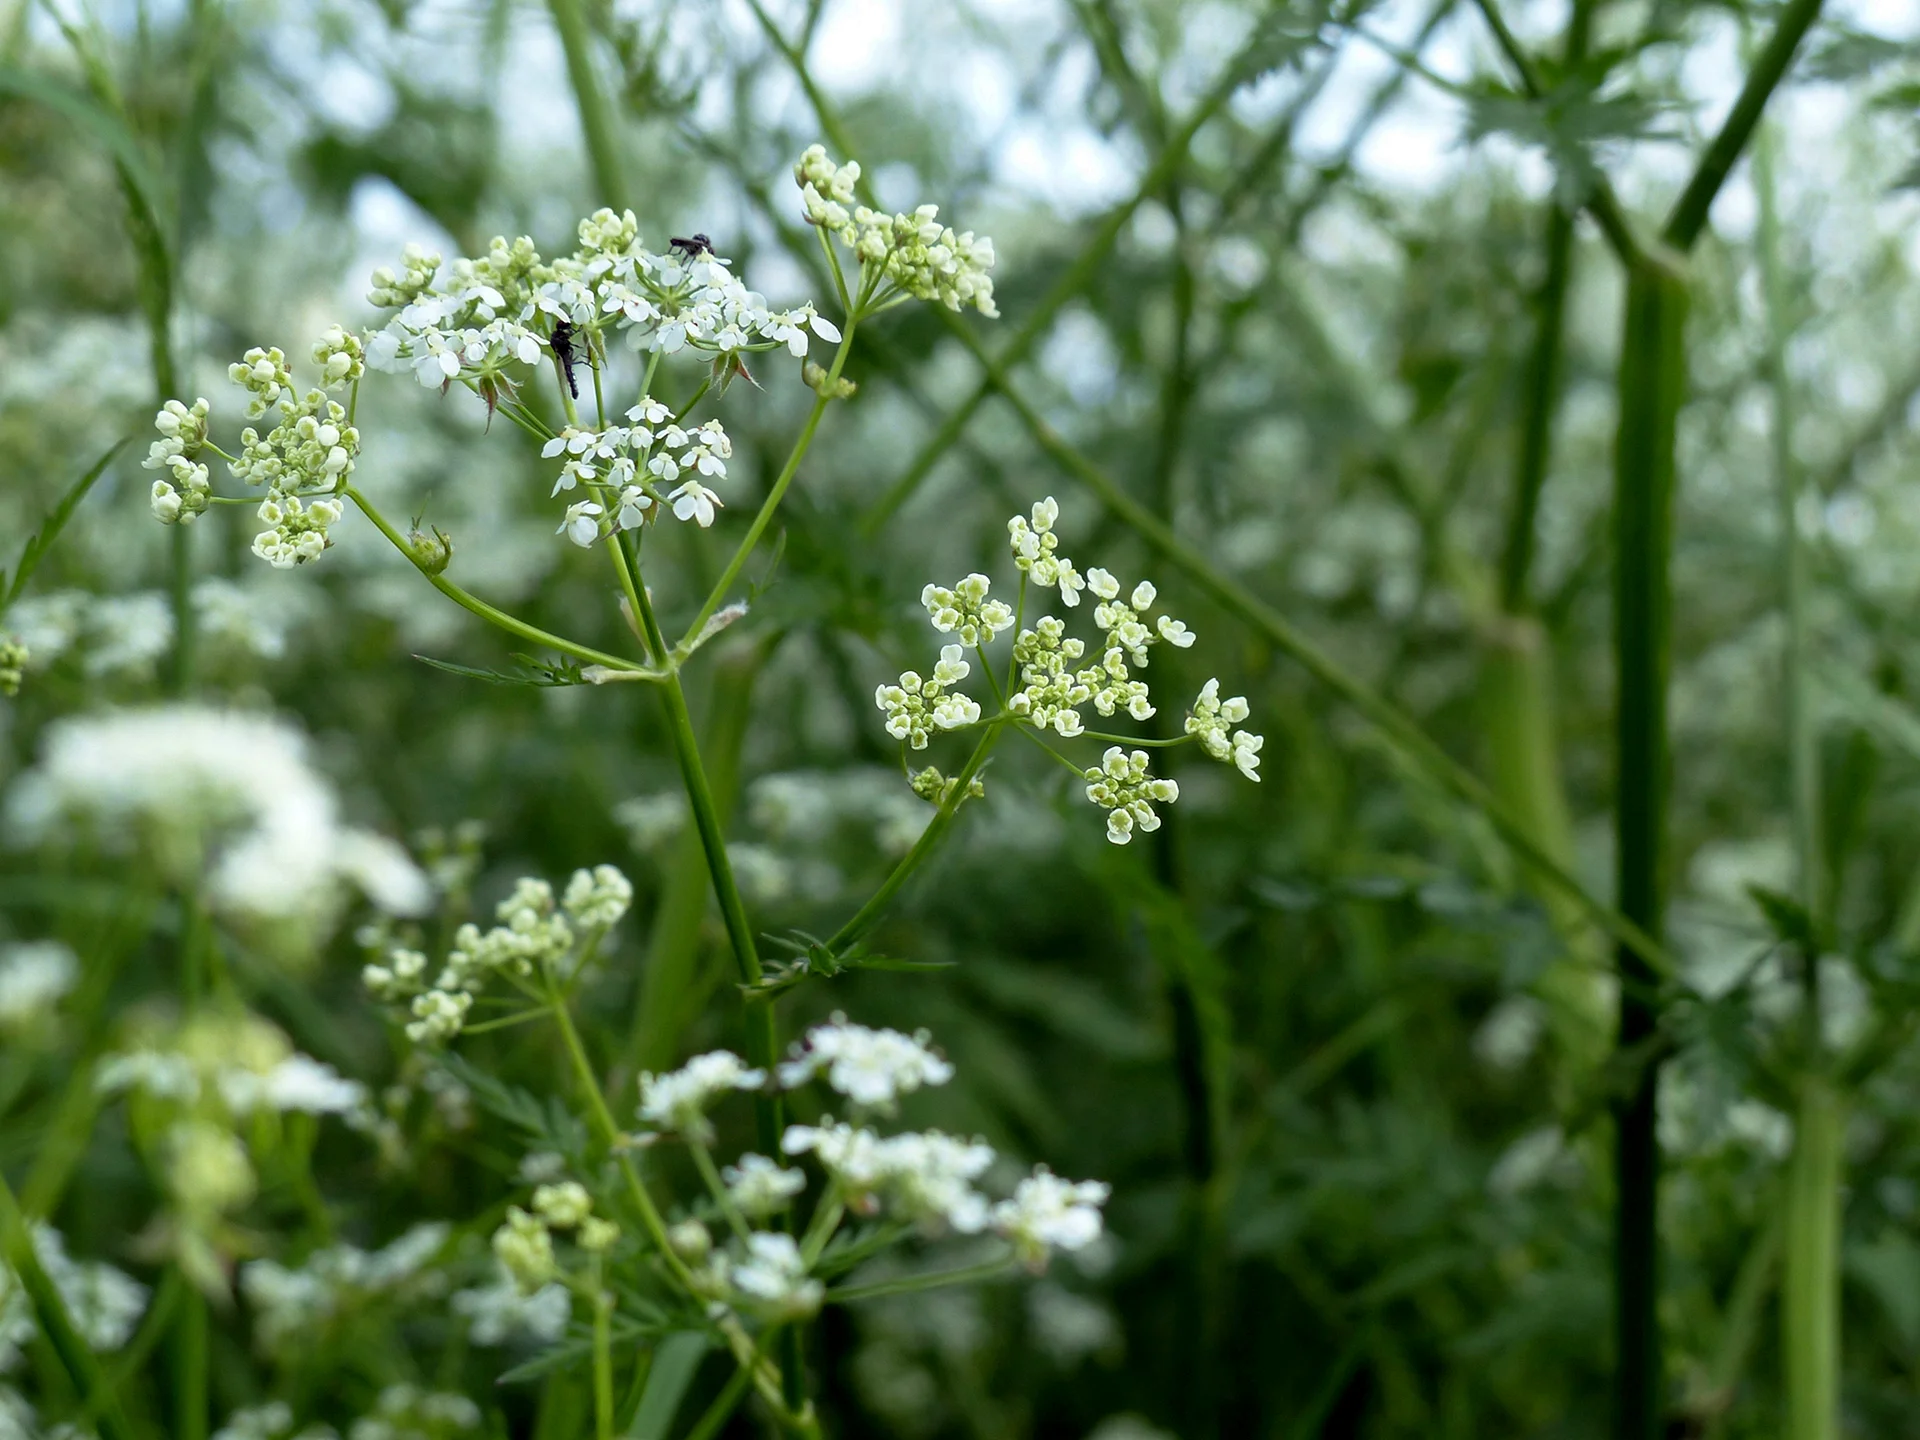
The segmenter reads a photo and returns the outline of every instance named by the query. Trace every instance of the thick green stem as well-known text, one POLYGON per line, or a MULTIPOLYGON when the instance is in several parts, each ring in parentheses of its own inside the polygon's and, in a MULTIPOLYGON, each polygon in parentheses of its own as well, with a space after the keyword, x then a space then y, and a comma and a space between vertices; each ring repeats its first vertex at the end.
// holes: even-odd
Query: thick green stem
POLYGON ((1781 1342, 1785 1440, 1836 1440, 1840 1433, 1839 1398, 1840 1349, 1839 1250, 1845 1107, 1837 1088, 1821 1074, 1811 1071, 1803 1080, 1795 1128, 1795 1145, 1788 1176, 1781 1295, 1781 1342))
POLYGON ((169 1434, 177 1440, 205 1440, 208 1433, 209 1391, 209 1312, 207 1298, 197 1290, 190 1288, 180 1304, 173 1341, 173 1424, 169 1434))
MULTIPOLYGON (((1667 705, 1671 628, 1671 576, 1676 424, 1686 385, 1684 331, 1688 297, 1683 283, 1663 269, 1647 265, 1630 274, 1621 365, 1615 501, 1615 642, 1618 677, 1616 855, 1620 910, 1633 924, 1656 939, 1662 932, 1668 766, 1667 705)), ((1623 1440, 1656 1440, 1662 1432, 1663 1391, 1658 1282, 1656 1099, 1659 1065, 1650 1060, 1618 1109, 1616 1141, 1616 1434, 1623 1440)), ((1650 1040, 1660 1025, 1655 976, 1640 952, 1622 945, 1617 959, 1622 980, 1618 1045, 1626 1053, 1650 1040)))
POLYGON ((1537 303, 1537 326, 1532 354, 1523 376, 1525 386, 1512 501, 1501 567, 1501 607, 1508 614, 1521 614, 1528 608, 1528 584, 1534 552, 1538 504, 1550 462, 1552 429, 1563 367, 1562 335, 1572 260, 1573 216, 1557 203, 1551 203, 1547 215, 1546 269, 1537 303))
POLYGON ((619 211, 627 205, 626 182, 614 113, 595 76, 590 38, 579 0, 548 0, 562 45, 569 77, 591 161, 595 186, 601 202, 619 211))
MULTIPOLYGON (((680 674, 672 672, 662 687, 673 749, 742 984, 756 985, 764 975, 752 930, 727 851, 724 826, 701 757, 680 674)), ((776 1020, 771 1005, 749 1006, 746 1020, 748 1057, 757 1067, 770 1068, 779 1056, 776 1020)), ((755 1095, 756 1136, 763 1153, 776 1154, 782 1127, 782 1108, 776 1096, 755 1095)), ((666 642, 643 584, 635 592, 643 634, 656 656, 666 654, 666 642)))
POLYGON ((1819 15, 1823 0, 1789 0, 1767 44, 1755 62, 1723 126, 1707 149, 1662 231, 1664 242, 1682 252, 1690 249, 1704 228, 1713 202, 1757 126, 1771 96, 1784 78, 1802 39, 1819 15))
MULTIPOLYGON (((663 1070, 673 1062, 673 1047, 688 1018, 695 990, 695 967, 701 951, 701 933, 711 886, 702 839, 690 826, 678 840, 655 913, 635 999, 624 1071, 663 1070)), ((717 806, 725 813, 733 803, 755 682, 767 651, 764 647, 724 655, 715 667, 706 720, 708 774, 717 806)))
POLYGON ((613 1440, 615 1416, 612 1379, 611 1322, 614 1297, 599 1284, 598 1265, 594 1271, 595 1284, 593 1298, 593 1378, 596 1440, 613 1440))

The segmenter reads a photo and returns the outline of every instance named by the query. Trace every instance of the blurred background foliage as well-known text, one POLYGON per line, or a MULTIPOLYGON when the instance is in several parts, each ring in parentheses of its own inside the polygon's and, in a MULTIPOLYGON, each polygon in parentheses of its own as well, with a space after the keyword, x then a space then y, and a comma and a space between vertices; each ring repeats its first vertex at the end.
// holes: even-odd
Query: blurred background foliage
MULTIPOLYGON (((787 1001, 789 1029, 829 1010, 934 1032, 960 1069, 926 1118, 1114 1186, 1111 1245, 1035 1284, 830 1312, 810 1348, 833 1433, 851 1436, 1592 1436, 1608 1428, 1611 1033, 1607 946, 1429 774, 1142 540, 1084 484, 1088 464, 1480 772, 1593 893, 1610 894, 1613 779, 1609 497, 1622 280, 1591 225, 1553 217, 1604 165, 1632 215, 1663 213, 1778 11, 1758 0, 1593 0, 1586 58, 1552 63, 1544 101, 1523 98, 1471 6, 1226 0, 783 0, 762 20, 744 3, 566 2, 612 112, 626 195, 595 180, 553 12, 523 0, 15 4, 0 15, 0 550, 8 554, 113 438, 142 432, 160 393, 228 400, 224 366, 252 343, 303 347, 330 322, 366 323, 365 277, 409 241, 472 255, 496 232, 564 249, 576 218, 606 200, 632 205, 650 244, 699 229, 775 304, 829 293, 785 173, 807 142, 849 143, 889 206, 923 201, 996 240, 998 323, 966 322, 1023 402, 1010 405, 941 315, 911 309, 859 333, 856 401, 833 411, 783 513, 784 545, 755 610, 691 681, 759 928, 831 932, 899 853, 903 783, 870 701, 873 683, 925 658, 918 589, 976 568, 1002 575, 1005 517, 1052 493, 1073 555, 1158 584, 1202 640, 1165 660, 1188 692, 1218 673, 1269 736, 1261 787, 1192 763, 1165 831, 1117 851, 1042 756, 1003 752, 945 857, 874 936, 887 953, 956 963, 940 973, 845 976, 787 1001), (1559 381, 1543 381, 1536 338, 1559 230, 1567 285, 1559 381), (1551 399, 1536 513, 1524 509, 1529 394, 1551 399)), ((1920 591, 1920 282, 1920 47, 1910 6, 1831 5, 1743 164, 1694 254, 1674 571, 1671 941, 1693 995, 1673 1025, 1660 1098, 1670 1433, 1773 1434, 1780 1420, 1775 1257, 1804 1015, 1794 956, 1745 887, 1795 888, 1783 654, 1783 513, 1804 545, 1826 1043, 1849 1060, 1841 1287, 1847 1433, 1920 1435, 1920 1051, 1906 1044, 1920 959, 1920 659, 1907 618, 1920 591)), ((271 573, 247 555, 251 514, 217 510, 192 532, 192 666, 176 670, 171 557, 131 450, 114 463, 7 620, 37 655, 23 695, 0 707, 0 778, 29 764, 54 717, 176 693, 298 718, 354 818, 401 835, 483 826, 482 904, 517 876, 615 860, 643 892, 590 1009, 602 1059, 629 1072, 733 1039, 739 1010, 650 692, 486 686, 411 658, 511 668, 499 638, 435 599, 358 518, 310 570, 271 573)), ((537 454, 471 399, 392 382, 363 395, 361 482, 387 506, 450 531, 462 584, 594 645, 622 646, 603 573, 556 537, 537 454)), ((167 983, 173 913, 138 873, 0 851, 0 940, 61 936, 113 978, 88 1020, 42 1038, 0 1126, 0 1166, 30 1173, 67 1122, 65 1076, 167 983)), ((468 1224, 514 1160, 486 1112, 418 1102, 404 1155, 338 1137, 323 1169, 341 1233, 372 1246, 424 1216, 468 1224)), ((386 1380, 463 1375, 514 1434, 570 1434, 566 1378, 494 1385, 492 1356, 448 1352, 444 1320, 374 1316, 293 1361, 302 1393, 360 1405, 386 1380)), ((301 970, 227 940, 249 998, 313 1053, 369 1080, 418 1086, 357 985, 357 942, 344 932, 301 970)), ((102 1119, 54 1193, 70 1248, 138 1269, 147 1198, 114 1121, 102 1119)), ((719 405, 738 447, 725 531, 771 479, 808 398, 783 364, 719 405)), ((245 1311, 216 1318, 215 1413, 296 1382, 249 1356, 245 1311)), ((662 534, 653 579, 669 617, 691 612, 713 555, 662 534)), ((1509 18, 1539 54, 1561 56, 1566 5, 1527 2, 1509 18)), ((539 1076, 545 1043, 510 1031, 474 1045, 504 1072, 539 1076)), ((311 1245, 291 1215, 262 1253, 311 1245)))

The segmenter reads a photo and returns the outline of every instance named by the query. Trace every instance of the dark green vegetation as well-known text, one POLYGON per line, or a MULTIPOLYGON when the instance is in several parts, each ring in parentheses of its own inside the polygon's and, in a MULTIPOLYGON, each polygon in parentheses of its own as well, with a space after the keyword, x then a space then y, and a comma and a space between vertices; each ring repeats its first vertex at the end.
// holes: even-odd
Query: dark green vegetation
MULTIPOLYGON (((230 403, 223 364, 252 343, 302 347, 409 238, 475 254, 496 231, 560 247, 581 212, 630 204, 650 242, 701 228, 777 303, 831 290, 782 172, 809 141, 860 159, 890 205, 927 197, 998 243, 998 324, 915 308, 861 330, 847 369, 861 393, 830 412, 750 579, 762 593, 688 690, 715 797, 771 877, 746 898, 756 932, 834 935, 887 871, 869 828, 783 829, 764 778, 895 766, 870 690, 925 654, 919 587, 976 568, 1004 576, 1004 518, 1052 492, 1072 551, 1157 582, 1201 643, 1155 655, 1189 693, 1217 673, 1268 737, 1260 789, 1173 751, 1183 797, 1160 832, 1119 851, 1044 756, 1004 746, 944 856, 866 935, 877 951, 953 968, 811 980, 779 1001, 785 1033, 829 1011, 935 1033, 961 1074, 919 1117, 1114 1186, 1109 1260, 1027 1285, 833 1311, 804 1340, 834 1435, 1080 1435, 1126 1411, 1178 1436, 1913 1435, 1920 1343, 1919 843, 1912 406, 1919 385, 1913 44, 1811 3, 1389 11, 1137 3, 898 8, 887 44, 848 36, 865 10, 506 4, 327 6, 277 18, 205 0, 188 14, 63 34, 22 6, 0 74, 0 561, 10 564, 70 483, 173 393, 230 403), (1431 186, 1382 163, 1440 96, 1480 142, 1431 186), (1090 153, 1118 157, 1120 177, 1089 199, 1090 153)), ((288 637, 277 659, 182 625, 144 673, 77 645, 2 709, 12 770, 55 716, 173 692, 296 715, 356 816, 397 833, 484 823, 483 903, 517 877, 615 859, 642 889, 584 1027, 594 1062, 619 1079, 746 1036, 728 935, 693 831, 639 848, 616 807, 676 787, 674 714, 653 689, 494 686, 408 657, 512 672, 507 646, 443 605, 360 526, 307 572, 271 574, 250 557, 244 510, 166 535, 145 517, 146 471, 119 459, 47 550, 24 593, 166 591, 224 574, 288 637)), ((495 1385, 501 1351, 460 1352, 433 1309, 355 1317, 281 1367, 251 1358, 248 1316, 179 1295, 140 1257, 153 1201, 117 1127, 68 1076, 173 980, 201 915, 136 872, 0 851, 0 940, 63 935, 90 967, 71 1024, 0 1073, 0 1165, 21 1206, 167 1295, 104 1386, 57 1323, 30 1360, 51 1416, 93 1392, 101 1434, 195 1436, 236 1405, 285 1394, 335 1420, 403 1377, 495 1397, 514 1434, 579 1434, 590 1398, 581 1366, 495 1385)), ((357 480, 453 534, 450 579, 598 647, 622 650, 605 573, 553 536, 547 468, 468 396, 389 388, 357 480)), ((258 1248, 297 1257, 332 1228, 369 1247, 425 1216, 486 1227, 521 1140, 483 1105, 467 1128, 416 1095, 401 1157, 329 1132, 315 1165, 326 1201, 264 1193, 258 1248)), ((219 936, 239 988, 312 1054, 376 1082, 398 1066, 345 935, 304 972, 219 936)), ((783 359, 721 406, 737 445, 725 530, 740 530, 811 400, 783 359)), ((724 554, 672 534, 653 553, 686 581, 658 603, 681 625, 724 554)), ((486 1037, 493 1066, 545 1086, 560 1052, 546 1035, 486 1037)), ((678 1436, 726 1380, 663 1348, 651 1364, 692 1373, 678 1436)))

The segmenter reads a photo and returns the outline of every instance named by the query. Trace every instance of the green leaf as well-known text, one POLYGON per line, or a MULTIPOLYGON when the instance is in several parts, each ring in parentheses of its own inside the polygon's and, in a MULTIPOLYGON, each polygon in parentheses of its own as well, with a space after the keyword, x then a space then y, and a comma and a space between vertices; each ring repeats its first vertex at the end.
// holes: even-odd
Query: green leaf
POLYGON ((547 663, 516 652, 511 658, 521 662, 523 669, 515 672, 468 666, 415 653, 413 658, 439 670, 492 684, 532 688, 551 688, 587 684, 578 663, 566 658, 547 663))
POLYGON ((637 1412, 626 1433, 629 1440, 666 1440, 675 1415, 710 1346, 710 1339, 703 1331, 678 1331, 665 1336, 657 1345, 637 1412))
POLYGON ((0 615, 4 613, 16 600, 30 577, 82 501, 127 441, 123 439, 114 444, 86 473, 67 490, 36 534, 29 539, 9 581, 4 571, 0 571, 0 615))
POLYGON ((1805 956, 1816 956, 1824 950, 1815 920, 1803 904, 1791 896, 1759 884, 1749 883, 1745 889, 1778 939, 1797 948, 1805 956))

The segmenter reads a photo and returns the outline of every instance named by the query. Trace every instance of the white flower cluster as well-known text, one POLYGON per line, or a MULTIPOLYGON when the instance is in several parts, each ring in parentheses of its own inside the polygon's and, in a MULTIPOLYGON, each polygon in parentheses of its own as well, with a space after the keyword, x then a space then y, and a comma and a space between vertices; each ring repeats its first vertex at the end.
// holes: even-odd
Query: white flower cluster
POLYGON ((162 438, 152 443, 143 468, 167 471, 168 477, 154 481, 150 494, 152 512, 163 524, 190 523, 209 507, 211 490, 208 468, 196 460, 206 443, 209 402, 199 397, 190 409, 178 400, 169 399, 155 417, 155 427, 162 438))
POLYGON ((573 1232, 578 1249, 589 1255, 602 1255, 617 1243, 621 1231, 613 1221, 592 1214, 592 1200, 583 1185, 571 1180, 539 1185, 532 1196, 531 1210, 509 1205, 504 1220, 493 1235, 492 1248, 501 1265, 525 1296, 536 1295, 560 1274, 554 1243, 554 1231, 573 1232))
POLYGON ((359 431, 348 422, 347 409, 326 392, 353 382, 365 369, 360 341, 335 326, 314 348, 312 360, 322 369, 323 386, 296 398, 285 355, 279 349, 255 347, 228 369, 230 378, 249 392, 248 417, 276 416, 276 425, 263 437, 253 426, 242 430, 240 455, 228 464, 234 478, 267 491, 257 515, 269 528, 256 535, 252 552, 277 568, 288 569, 316 558, 332 543, 328 532, 344 511, 338 496, 351 474, 360 445, 359 431))
POLYGON ((11 944, 0 948, 0 1033, 21 1034, 42 1026, 60 1000, 72 991, 79 978, 79 964, 71 949, 55 939, 11 944))
POLYGON ((274 1401, 232 1412, 224 1424, 212 1434, 211 1440, 337 1440, 337 1433, 330 1426, 315 1423, 296 1430, 294 1413, 289 1405, 282 1401, 274 1401))
POLYGON ((778 311, 731 274, 728 262, 707 251, 685 256, 652 253, 640 243, 635 215, 603 209, 579 223, 579 247, 572 255, 544 260, 528 238, 493 240, 486 257, 453 260, 442 275, 441 257, 409 246, 401 275, 385 268, 375 273, 370 302, 398 312, 368 343, 367 363, 384 370, 412 369, 423 386, 442 386, 457 378, 470 379, 485 393, 500 385, 505 365, 539 363, 555 323, 563 321, 595 343, 606 329, 626 332, 629 347, 670 354, 690 348, 731 366, 742 354, 782 348, 797 358, 807 355, 810 335, 837 343, 841 333, 809 304, 778 311))
POLYGON ((970 303, 988 318, 997 316, 990 272, 995 262, 992 240, 966 232, 958 234, 939 223, 937 205, 921 205, 911 214, 888 215, 854 202, 861 169, 856 161, 837 166, 818 143, 806 149, 794 170, 807 222, 834 234, 856 254, 863 268, 872 267, 885 283, 873 293, 871 304, 886 300, 885 286, 957 311, 970 303))
POLYGON ((959 644, 944 646, 931 678, 924 678, 914 671, 903 672, 895 684, 876 687, 875 704, 887 716, 885 728, 890 735, 907 743, 914 750, 925 749, 934 730, 957 730, 978 722, 982 713, 979 703, 963 693, 949 691, 949 687, 968 677, 972 669, 959 644))
MULTIPOLYGON (((146 1287, 109 1264, 70 1259, 60 1234, 41 1222, 33 1224, 31 1236, 35 1256, 61 1298, 78 1331, 90 1348, 102 1352, 116 1351, 127 1342, 146 1308, 149 1293, 146 1287)), ((13 1370, 39 1332, 30 1300, 14 1271, 0 1262, 0 1376, 13 1370)))
POLYGON ((18 845, 81 837, 118 852, 138 850, 173 884, 207 877, 206 895, 215 909, 230 919, 268 925, 289 944, 311 945, 328 934, 350 886, 388 913, 414 917, 430 910, 434 893, 426 877, 399 846, 378 835, 341 824, 333 789, 307 761, 304 737, 292 727, 267 717, 185 704, 64 719, 49 727, 39 763, 13 783, 0 810, 9 840, 18 845))
POLYGON ((1263 744, 1263 737, 1241 729, 1229 730, 1249 717, 1250 708, 1244 697, 1235 696, 1223 701, 1219 699, 1219 681, 1215 678, 1206 681, 1186 721, 1186 733, 1197 737, 1205 750, 1213 758, 1233 763, 1247 779, 1258 782, 1259 753, 1263 744))
POLYGON ((1127 844, 1136 828, 1147 833, 1158 829, 1161 821, 1153 803, 1172 803, 1178 799, 1178 784, 1171 779, 1151 776, 1147 752, 1136 749, 1130 753, 1115 745, 1104 752, 1101 765, 1087 770, 1086 797, 1107 812, 1107 836, 1115 844, 1127 844))
POLYGON ((890 1109, 899 1097, 927 1085, 943 1085, 954 1076, 953 1066, 930 1048, 930 1033, 923 1029, 910 1036, 891 1029, 875 1029, 848 1022, 843 1014, 836 1013, 829 1024, 815 1027, 792 1048, 794 1058, 778 1066, 780 1083, 789 1089, 804 1085, 824 1069, 828 1086, 863 1109, 890 1109))
POLYGON ((348 1431, 348 1440, 448 1440, 480 1429, 484 1418, 480 1409, 472 1400, 458 1393, 426 1391, 412 1385, 403 1384, 386 1387, 377 1400, 374 1412, 355 1421, 348 1431))
MULTIPOLYGON (((172 599, 156 590, 100 595, 78 590, 54 590, 24 599, 8 611, 8 623, 20 646, 19 669, 42 670, 74 652, 87 678, 148 680, 175 643, 172 599)), ((194 584, 191 594, 196 642, 205 661, 244 663, 250 671, 258 661, 282 658, 288 648, 284 596, 267 596, 222 577, 208 575, 194 584)), ((0 694, 4 689, 8 642, 0 639, 0 694)))
POLYGON ((511 893, 495 907, 499 924, 484 933, 472 922, 459 926, 440 972, 428 984, 429 957, 417 950, 395 946, 381 963, 363 967, 362 983, 378 999, 409 1004, 408 1037, 417 1043, 448 1041, 460 1033, 475 997, 495 975, 521 983, 542 972, 564 979, 572 976, 591 943, 620 920, 632 904, 632 883, 616 867, 606 864, 574 872, 558 904, 548 881, 521 876, 511 893))
POLYGON ((591 498, 571 503, 558 531, 583 548, 610 532, 636 529, 670 508, 676 519, 710 527, 722 501, 704 480, 725 477, 731 442, 719 420, 709 420, 690 430, 674 423, 670 410, 649 396, 627 412, 630 425, 597 430, 568 427, 543 446, 543 458, 566 457, 552 493, 557 496, 584 484, 591 498))
POLYGON ((476 1345, 490 1347, 524 1342, 536 1345, 548 1345, 561 1338, 571 1314, 571 1297, 563 1285, 552 1281, 527 1293, 502 1262, 496 1261, 496 1277, 490 1284, 458 1290, 449 1298, 452 1311, 468 1321, 468 1338, 476 1345))
POLYGON ((659 1074, 643 1073, 639 1080, 640 1100, 639 1117, 658 1131, 682 1133, 697 1141, 709 1144, 713 1131, 705 1113, 728 1091, 761 1089, 768 1081, 767 1071, 750 1067, 734 1053, 722 1050, 697 1056, 675 1071, 659 1074))
MULTIPOLYGON (((1126 590, 1111 572, 1096 566, 1083 573, 1059 550, 1057 502, 1050 496, 1008 522, 1010 553, 1025 585, 1056 592, 1067 609, 1078 609, 1084 592, 1092 595, 1091 619, 1100 635, 1095 653, 1055 615, 1041 615, 1015 635, 1004 718, 1068 740, 1086 734, 1085 707, 1108 719, 1121 713, 1141 722, 1157 714, 1149 685, 1143 677, 1155 645, 1189 648, 1197 638, 1184 622, 1157 610, 1158 591, 1145 580, 1126 590)), ((990 580, 972 573, 951 588, 928 584, 920 597, 936 632, 957 635, 963 644, 946 646, 930 682, 911 670, 874 692, 889 734, 917 750, 926 748, 935 731, 960 729, 981 721, 981 706, 949 688, 971 672, 962 645, 983 649, 1016 622, 1016 610, 990 597, 990 580)), ((1154 830, 1161 822, 1153 804, 1173 802, 1179 793, 1174 781, 1152 777, 1146 752, 1113 747, 1084 776, 1088 798, 1108 811, 1107 835, 1115 844, 1127 844, 1135 830, 1154 830)), ((1262 737, 1234 726, 1249 716, 1245 698, 1218 700, 1218 681, 1209 681, 1188 717, 1186 730, 1211 757, 1234 764, 1256 782, 1262 737)), ((954 782, 930 768, 912 779, 915 792, 936 803, 945 803, 954 782)))
MULTIPOLYGON (((1037 1272, 1054 1250, 1079 1250, 1099 1238, 1106 1185, 1062 1182, 1041 1166, 1020 1182, 1010 1198, 996 1201, 977 1185, 999 1158, 987 1143, 932 1131, 886 1134, 827 1116, 818 1125, 791 1124, 780 1138, 783 1157, 812 1156, 830 1180, 829 1199, 863 1218, 882 1218, 927 1234, 997 1235, 1009 1243, 1013 1257, 1037 1272)), ((818 1081, 852 1101, 858 1113, 889 1113, 901 1096, 951 1080, 954 1068, 932 1048, 930 1035, 855 1025, 839 1015, 810 1030, 773 1074, 778 1087, 789 1090, 818 1081)), ((803 1252, 786 1233, 748 1231, 717 1252, 705 1223, 690 1217, 669 1228, 669 1244, 692 1269, 694 1287, 712 1303, 774 1321, 812 1314, 824 1297, 808 1256, 818 1255, 826 1236, 815 1236, 803 1252)), ((641 1118, 658 1131, 676 1131, 703 1148, 715 1138, 709 1112, 728 1092, 763 1088, 769 1077, 728 1051, 699 1056, 676 1072, 641 1079, 641 1118)), ((806 1187, 806 1172, 750 1152, 720 1172, 724 1203, 736 1220, 759 1220, 786 1209, 806 1187)), ((526 1256, 502 1258, 539 1276, 551 1260, 542 1229, 528 1217, 510 1244, 529 1246, 526 1256)))
POLYGON ((343 1242, 315 1250, 296 1268, 266 1259, 249 1261, 240 1268, 240 1289, 253 1313, 255 1340, 268 1353, 283 1354, 303 1343, 319 1329, 374 1299, 431 1295, 440 1278, 431 1268, 444 1249, 451 1230, 442 1222, 419 1223, 382 1249, 367 1251, 343 1242))
POLYGON ((736 1253, 714 1252, 703 1269, 695 1273, 695 1285, 715 1303, 752 1312, 769 1321, 807 1318, 817 1312, 825 1296, 824 1284, 808 1275, 808 1264, 792 1235, 775 1231, 751 1231, 736 1253))

